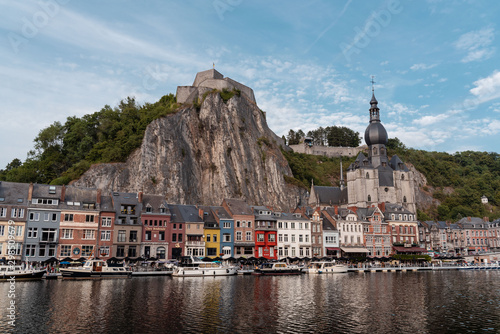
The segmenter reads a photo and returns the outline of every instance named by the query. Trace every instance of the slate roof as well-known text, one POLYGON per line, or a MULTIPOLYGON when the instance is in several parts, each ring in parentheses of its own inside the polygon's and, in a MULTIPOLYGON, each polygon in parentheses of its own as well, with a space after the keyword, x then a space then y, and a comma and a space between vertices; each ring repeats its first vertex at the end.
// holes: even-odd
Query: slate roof
POLYGON ((238 199, 227 199, 223 200, 225 201, 230 211, 230 214, 235 215, 253 215, 254 213, 252 209, 245 201, 238 199))
POLYGON ((101 196, 101 210, 103 211, 114 212, 114 210, 111 196, 101 196))
POLYGON ((394 180, 393 178, 394 176, 392 168, 388 165, 385 166, 381 165, 377 167, 378 171, 379 179, 379 186, 383 186, 392 187, 394 186, 394 180))
POLYGON ((218 227, 218 224, 212 211, 210 207, 211 206, 198 206, 198 210, 199 209, 203 210, 203 216, 202 218, 205 224, 205 227, 218 227))
POLYGON ((28 200, 29 184, 24 183, 20 183, 0 181, 0 198, 3 198, 3 201, 0 201, 0 204, 15 205, 21 205, 25 206, 28 204, 28 200), (22 202, 17 201, 22 198, 22 202))
POLYGON ((100 209, 97 204, 97 189, 93 188, 85 188, 81 187, 67 186, 64 191, 64 202, 59 202, 59 208, 63 210, 65 209, 70 210, 85 210, 94 211, 100 209), (94 208, 85 208, 83 204, 94 204, 94 208), (73 205, 69 205, 68 203, 73 203, 73 205))
POLYGON ((315 198, 314 200, 318 200, 319 204, 327 204, 329 205, 342 204, 347 202, 347 187, 342 190, 338 187, 324 186, 313 186, 315 198))
POLYGON ((300 221, 308 221, 310 220, 301 216, 299 217, 296 216, 292 213, 286 213, 282 212, 281 215, 282 216, 277 217, 278 219, 276 220, 286 220, 291 221, 289 220, 300 221))
POLYGON ((349 166, 349 170, 361 168, 373 168, 373 166, 367 157, 361 152, 360 152, 357 157, 355 161, 349 166))
POLYGON ((397 155, 394 155, 391 159, 389 163, 393 170, 398 170, 406 172, 410 171, 409 170, 407 167, 397 155))
POLYGON ((373 207, 368 207, 370 208, 358 208, 356 212, 358 216, 358 220, 363 221, 367 221, 367 218, 372 216, 375 212, 377 208, 373 207))
POLYGON ((222 206, 211 206, 212 213, 220 219, 225 220, 231 220, 233 219, 222 206))
POLYGON ((268 208, 264 206, 253 206, 253 208, 256 222, 257 220, 272 221, 276 221, 276 219, 273 215, 272 217, 272 211, 268 208), (260 214, 261 211, 268 212, 270 213, 268 214, 260 214))
POLYGON ((386 203, 385 206, 385 210, 384 214, 387 219, 390 219, 390 215, 394 213, 395 214, 412 214, 413 216, 413 213, 401 205, 392 203, 386 203))
POLYGON ((150 195, 144 194, 143 197, 142 203, 143 203, 142 207, 142 211, 143 213, 152 214, 158 214, 160 213, 160 209, 162 206, 165 208, 165 212, 160 214, 166 215, 164 214, 170 214, 166 201, 162 195, 150 195), (148 203, 151 208, 153 212, 146 212, 148 205, 148 203))
POLYGON ((177 207, 182 217, 183 221, 187 223, 192 222, 202 222, 203 220, 199 215, 199 211, 197 207, 193 205, 177 205, 177 207))

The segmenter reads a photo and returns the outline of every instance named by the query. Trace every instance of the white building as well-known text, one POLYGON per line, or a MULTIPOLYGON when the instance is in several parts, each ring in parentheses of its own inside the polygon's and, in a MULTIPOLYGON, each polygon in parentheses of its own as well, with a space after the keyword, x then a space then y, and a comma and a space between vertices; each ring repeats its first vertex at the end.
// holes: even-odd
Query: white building
POLYGON ((277 219, 278 249, 278 258, 280 259, 288 257, 311 257, 311 231, 310 222, 308 219, 301 217, 301 214, 297 213, 273 213, 273 216, 277 219))

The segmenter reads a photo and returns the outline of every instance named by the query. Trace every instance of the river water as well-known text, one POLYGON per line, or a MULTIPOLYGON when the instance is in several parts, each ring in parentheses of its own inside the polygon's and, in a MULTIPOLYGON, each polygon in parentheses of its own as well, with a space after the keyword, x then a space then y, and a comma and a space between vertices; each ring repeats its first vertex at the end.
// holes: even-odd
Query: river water
POLYGON ((500 333, 500 270, 486 271, 454 271, 378 273, 361 273, 267 277, 242 276, 207 278, 139 277, 128 279, 68 281, 58 280, 47 280, 35 282, 16 282, 15 293, 16 320, 14 328, 8 323, 7 312, 9 283, 0 282, 0 332, 33 333, 285 333, 500 333))

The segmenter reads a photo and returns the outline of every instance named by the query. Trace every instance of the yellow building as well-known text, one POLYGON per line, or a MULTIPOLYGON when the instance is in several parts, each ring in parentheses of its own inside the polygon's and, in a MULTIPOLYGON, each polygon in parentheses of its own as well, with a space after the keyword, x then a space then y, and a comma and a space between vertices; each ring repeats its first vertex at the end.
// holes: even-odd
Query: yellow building
POLYGON ((221 252, 220 241, 221 243, 220 229, 219 225, 216 220, 212 212, 208 206, 199 206, 199 212, 201 217, 203 217, 204 225, 204 232, 203 230, 205 245, 205 256, 212 258, 219 257, 221 252))

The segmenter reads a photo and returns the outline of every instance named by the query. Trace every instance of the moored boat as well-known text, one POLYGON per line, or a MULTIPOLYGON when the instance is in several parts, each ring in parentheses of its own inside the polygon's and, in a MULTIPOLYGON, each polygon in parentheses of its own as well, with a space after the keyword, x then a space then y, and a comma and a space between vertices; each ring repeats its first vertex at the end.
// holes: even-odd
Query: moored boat
POLYGON ((333 262, 323 261, 319 261, 317 262, 311 262, 308 268, 304 270, 306 272, 310 274, 332 273, 347 273, 349 268, 345 265, 339 264, 337 264, 333 262))
POLYGON ((220 263, 214 262, 202 262, 199 258, 190 256, 188 257, 183 257, 179 265, 172 274, 172 276, 177 277, 195 277, 218 276, 222 276, 237 275, 237 268, 233 266, 227 266, 220 263))
POLYGON ((111 278, 124 278, 131 277, 132 273, 127 267, 123 266, 114 266, 110 267, 105 261, 97 259, 90 259, 85 262, 83 266, 77 267, 61 268, 60 271, 62 275, 63 279, 88 279, 111 278))
POLYGON ((304 268, 294 265, 289 265, 284 262, 276 262, 274 263, 265 263, 261 265, 257 268, 255 268, 253 274, 256 275, 294 275, 301 274, 303 273, 302 269, 304 268))
POLYGON ((46 271, 45 269, 38 270, 25 268, 21 265, 0 265, 0 281, 5 281, 13 279, 14 280, 41 280, 46 271))

